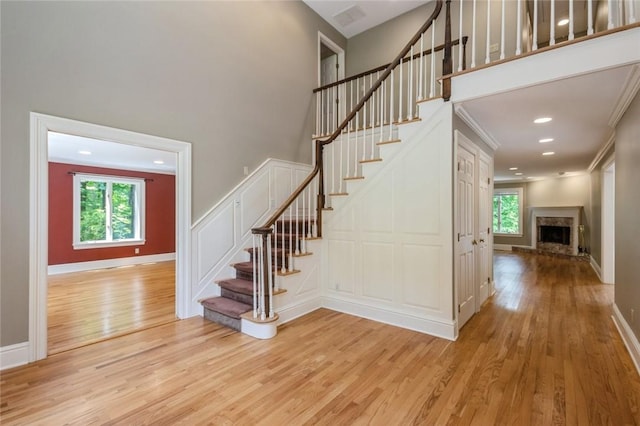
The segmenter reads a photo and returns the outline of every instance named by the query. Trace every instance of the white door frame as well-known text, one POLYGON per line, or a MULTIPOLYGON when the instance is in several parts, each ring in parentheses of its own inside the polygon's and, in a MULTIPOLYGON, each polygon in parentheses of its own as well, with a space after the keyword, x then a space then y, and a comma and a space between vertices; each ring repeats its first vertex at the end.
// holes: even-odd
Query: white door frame
POLYGON ((180 319, 188 316, 188 306, 190 298, 190 267, 191 177, 191 144, 184 142, 42 114, 31 112, 30 117, 30 178, 29 293, 29 363, 47 357, 47 284, 48 252, 48 131, 65 133, 124 144, 173 152, 177 155, 176 188, 176 315, 180 319))
POLYGON ((321 74, 322 70, 321 66, 322 58, 322 52, 321 45, 324 44, 328 47, 334 52, 338 55, 338 62, 339 66, 338 71, 338 80, 344 79, 345 71, 345 54, 344 49, 334 42, 321 32, 319 30, 318 35, 317 53, 318 61, 318 87, 322 86, 321 85, 321 74))
POLYGON ((615 283, 615 164, 613 156, 602 166, 601 209, 601 278, 603 282, 611 284, 615 283))

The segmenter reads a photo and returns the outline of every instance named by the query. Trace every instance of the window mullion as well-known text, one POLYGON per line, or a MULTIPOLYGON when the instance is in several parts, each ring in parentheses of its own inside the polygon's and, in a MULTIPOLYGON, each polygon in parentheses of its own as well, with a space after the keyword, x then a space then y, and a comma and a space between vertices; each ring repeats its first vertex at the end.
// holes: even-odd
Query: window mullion
POLYGON ((105 216, 106 220, 105 226, 106 226, 106 241, 112 241, 112 185, 112 181, 107 181, 106 208, 106 212, 105 216))

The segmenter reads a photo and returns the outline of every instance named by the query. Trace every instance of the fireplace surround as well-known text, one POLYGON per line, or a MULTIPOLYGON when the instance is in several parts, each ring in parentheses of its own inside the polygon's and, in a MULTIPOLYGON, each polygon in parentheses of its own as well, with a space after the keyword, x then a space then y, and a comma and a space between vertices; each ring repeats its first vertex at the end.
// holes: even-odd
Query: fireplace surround
POLYGON ((582 206, 570 206, 568 207, 533 207, 531 229, 532 234, 531 245, 540 251, 578 256, 578 227, 580 224, 582 206))

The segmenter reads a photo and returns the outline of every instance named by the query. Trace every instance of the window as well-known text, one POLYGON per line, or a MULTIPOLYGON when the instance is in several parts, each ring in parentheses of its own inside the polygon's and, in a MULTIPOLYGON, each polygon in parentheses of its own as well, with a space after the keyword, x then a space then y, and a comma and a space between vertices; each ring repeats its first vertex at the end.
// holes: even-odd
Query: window
POLYGON ((145 183, 143 179, 82 174, 75 174, 74 179, 74 248, 80 249, 110 246, 137 245, 144 243, 144 195, 145 183))
POLYGON ((515 236, 522 236, 523 231, 522 224, 523 188, 498 188, 494 190, 493 205, 493 230, 494 234, 510 235, 515 236))

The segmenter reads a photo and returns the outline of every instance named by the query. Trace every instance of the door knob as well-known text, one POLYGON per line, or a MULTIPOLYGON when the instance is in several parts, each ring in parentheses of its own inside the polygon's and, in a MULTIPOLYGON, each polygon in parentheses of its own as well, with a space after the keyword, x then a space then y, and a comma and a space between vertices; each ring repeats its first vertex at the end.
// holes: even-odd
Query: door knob
POLYGON ((479 243, 483 243, 486 241, 484 239, 480 239, 479 242, 479 243))
POLYGON ((477 245, 478 243, 475 239, 472 241, 472 245, 477 245))

